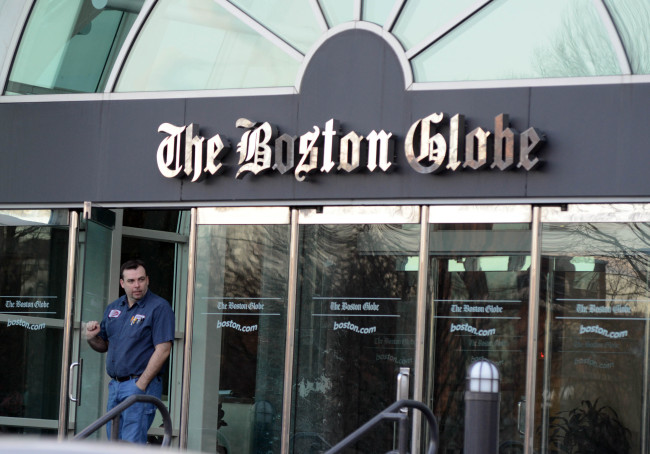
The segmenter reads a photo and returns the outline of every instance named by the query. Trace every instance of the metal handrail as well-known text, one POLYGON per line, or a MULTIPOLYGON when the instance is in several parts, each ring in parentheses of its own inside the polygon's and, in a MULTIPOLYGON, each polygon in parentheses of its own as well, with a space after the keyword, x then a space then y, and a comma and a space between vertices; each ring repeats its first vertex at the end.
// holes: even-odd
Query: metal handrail
POLYGON ((171 418, 168 409, 161 400, 154 396, 143 394, 136 394, 129 397, 102 416, 76 435, 73 440, 79 440, 84 439, 112 420, 113 424, 111 430, 111 440, 117 440, 118 433, 119 431, 114 428, 119 427, 119 421, 121 413, 127 408, 137 402, 145 402, 154 404, 160 411, 163 419, 164 435, 161 446, 165 447, 171 444, 172 427, 171 418))
POLYGON ((399 400, 392 404, 327 451, 325 454, 335 454, 341 452, 346 448, 355 443, 359 440, 376 425, 385 420, 397 421, 399 425, 398 437, 398 451, 390 451, 393 453, 406 454, 408 451, 408 434, 407 430, 408 414, 400 410, 406 408, 413 408, 421 411, 425 416, 430 427, 429 436, 429 447, 426 454, 435 454, 437 450, 439 438, 439 434, 437 421, 433 413, 426 405, 421 402, 412 400, 399 400))

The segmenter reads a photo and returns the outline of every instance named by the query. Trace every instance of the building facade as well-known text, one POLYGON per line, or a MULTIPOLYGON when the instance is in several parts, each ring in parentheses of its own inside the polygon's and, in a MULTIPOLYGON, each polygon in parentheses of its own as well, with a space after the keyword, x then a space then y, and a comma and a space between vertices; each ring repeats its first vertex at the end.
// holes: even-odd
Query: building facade
MULTIPOLYGON (((136 256, 148 262, 152 290, 169 300, 176 315, 177 334, 165 381, 164 399, 172 414, 175 445, 207 453, 303 453, 324 451, 396 400, 398 374, 409 377, 408 397, 426 403, 439 420, 441 453, 459 453, 463 450, 465 371, 475 359, 493 360, 501 372, 499 452, 598 452, 594 445, 632 454, 649 452, 650 300, 650 185, 646 174, 650 148, 650 7, 643 0, 474 0, 468 1, 364 0, 0 0, 0 261, 0 356, 8 368, 0 379, 0 425, 2 432, 70 436, 104 413, 107 381, 102 356, 89 349, 80 333, 118 295, 119 263, 136 256), (581 437, 582 429, 593 428, 600 436, 581 437)), ((386 452, 392 448, 394 429, 382 427, 355 446, 354 453, 386 452)), ((429 430, 416 419, 411 437, 414 452, 422 450, 429 430)), ((152 442, 163 432, 157 422, 151 430, 152 442)))

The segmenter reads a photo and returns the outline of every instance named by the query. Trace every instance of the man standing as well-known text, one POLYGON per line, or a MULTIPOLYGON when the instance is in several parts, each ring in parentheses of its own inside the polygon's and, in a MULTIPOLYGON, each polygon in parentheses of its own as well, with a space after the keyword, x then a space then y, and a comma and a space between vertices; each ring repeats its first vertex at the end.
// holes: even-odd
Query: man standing
MULTIPOLYGON (((170 354, 174 333, 174 315, 170 305, 167 301, 148 290, 149 280, 144 263, 140 260, 133 260, 123 263, 120 272, 120 284, 126 294, 107 306, 101 324, 93 320, 86 324, 86 337, 90 346, 99 353, 108 352, 106 360, 106 371, 110 377, 107 410, 111 409, 130 396, 136 394, 148 394, 161 399, 162 385, 161 371, 170 354)), ((148 430, 154 419, 156 408, 153 404, 138 402, 125 410, 121 415, 118 439, 138 443, 146 443, 148 430)))

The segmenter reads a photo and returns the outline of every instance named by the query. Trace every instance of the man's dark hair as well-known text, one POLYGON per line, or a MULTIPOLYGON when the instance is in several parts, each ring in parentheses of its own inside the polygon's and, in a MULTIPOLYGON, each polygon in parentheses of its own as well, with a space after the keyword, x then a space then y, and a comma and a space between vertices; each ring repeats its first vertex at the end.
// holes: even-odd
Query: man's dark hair
POLYGON ((143 267, 145 271, 145 277, 147 274, 146 267, 144 261, 143 261, 139 259, 134 259, 130 260, 126 261, 128 262, 123 263, 120 269, 120 279, 123 279, 123 274, 125 270, 134 270, 138 268, 139 267, 143 267))

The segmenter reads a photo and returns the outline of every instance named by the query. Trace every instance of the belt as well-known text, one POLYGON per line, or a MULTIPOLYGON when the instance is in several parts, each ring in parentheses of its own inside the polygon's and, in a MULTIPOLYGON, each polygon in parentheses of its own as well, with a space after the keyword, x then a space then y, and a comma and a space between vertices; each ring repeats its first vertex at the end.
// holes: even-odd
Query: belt
POLYGON ((115 380, 119 382, 124 382, 132 379, 136 379, 140 377, 140 375, 126 375, 128 376, 118 377, 114 377, 114 381, 115 380))

